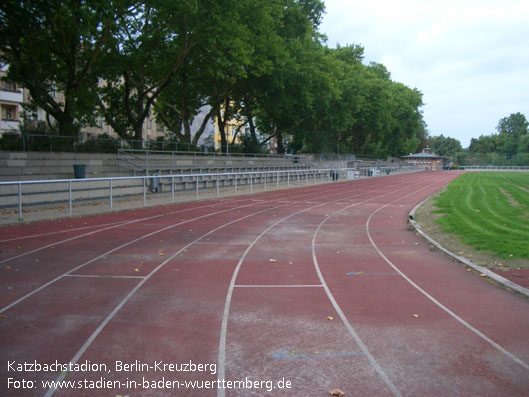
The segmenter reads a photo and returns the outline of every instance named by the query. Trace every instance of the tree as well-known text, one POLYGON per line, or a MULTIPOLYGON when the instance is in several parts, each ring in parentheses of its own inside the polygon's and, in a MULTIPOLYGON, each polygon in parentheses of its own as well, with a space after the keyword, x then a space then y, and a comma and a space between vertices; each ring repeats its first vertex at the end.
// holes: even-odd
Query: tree
POLYGON ((472 138, 469 151, 475 153, 495 153, 505 155, 508 159, 514 156, 518 153, 522 153, 526 152, 528 136, 529 136, 529 123, 524 115, 520 113, 515 113, 507 117, 500 119, 496 128, 498 134, 482 135, 478 139, 472 138))
POLYGON ((104 53, 116 27, 115 20, 129 12, 129 5, 127 1, 115 0, 96 0, 92 1, 72 0, 38 0, 32 1, 4 0, 0 6, 0 58, 3 63, 9 64, 8 78, 26 87, 31 95, 31 103, 41 108, 54 119, 61 135, 77 135, 81 126, 92 123, 96 99, 93 88, 97 85, 98 77, 94 72, 96 65, 104 53))
POLYGON ((442 135, 432 137, 428 139, 428 143, 432 150, 436 153, 442 156, 447 156, 452 155, 463 150, 460 141, 454 138, 449 137, 445 137, 441 134, 442 135))
POLYGON ((526 118, 523 114, 518 112, 510 115, 509 117, 502 118, 498 123, 496 129, 499 134, 504 135, 512 136, 517 140, 520 136, 525 135, 529 132, 529 123, 526 118))
POLYGON ((260 131, 266 136, 265 141, 275 139, 279 153, 283 153, 291 139, 295 139, 311 120, 321 115, 319 110, 315 110, 315 104, 319 94, 322 100, 328 93, 328 74, 323 66, 325 62, 322 44, 317 29, 323 10, 323 3, 318 0, 311 0, 301 1, 289 0, 284 2, 289 6, 282 7, 274 25, 275 46, 268 59, 269 71, 258 77, 253 84, 257 88, 253 96, 255 104, 256 123, 260 131))
POLYGON ((98 88, 99 107, 107 122, 121 137, 143 140, 143 127, 145 119, 151 114, 153 105, 181 71, 188 57, 197 45, 207 39, 207 31, 212 22, 214 2, 205 0, 195 2, 179 1, 161 1, 152 0, 139 2, 133 13, 118 20, 119 29, 115 35, 112 49, 105 54, 105 63, 99 73, 105 82, 98 88))

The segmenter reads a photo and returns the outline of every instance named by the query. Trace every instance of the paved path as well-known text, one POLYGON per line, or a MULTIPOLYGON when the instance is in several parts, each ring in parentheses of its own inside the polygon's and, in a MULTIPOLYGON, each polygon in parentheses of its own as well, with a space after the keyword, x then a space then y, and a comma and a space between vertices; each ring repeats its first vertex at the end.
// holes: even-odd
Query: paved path
POLYGON ((529 395, 529 302, 481 278, 432 248, 407 227, 409 209, 458 175, 439 172, 377 178, 264 193, 251 196, 190 203, 57 221, 14 226, 0 229, 0 385, 3 395, 66 395, 299 396, 327 396, 334 387, 343 390, 347 396, 388 395, 434 396, 459 395, 529 395), (42 381, 65 381, 58 390, 42 381))

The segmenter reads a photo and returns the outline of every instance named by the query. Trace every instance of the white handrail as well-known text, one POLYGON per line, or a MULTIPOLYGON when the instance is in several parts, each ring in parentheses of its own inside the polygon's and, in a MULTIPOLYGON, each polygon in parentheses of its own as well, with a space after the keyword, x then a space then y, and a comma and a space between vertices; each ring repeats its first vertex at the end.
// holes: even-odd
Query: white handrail
MULTIPOLYGON (((196 198, 199 199, 199 185, 200 181, 208 181, 214 180, 217 196, 219 196, 219 181, 223 179, 227 181, 232 181, 236 194, 239 186, 247 178, 251 193, 254 189, 254 184, 263 184, 266 192, 269 175, 274 175, 276 182, 276 188, 279 188, 280 181, 291 187, 291 178, 297 178, 297 185, 300 185, 300 178, 308 182, 310 178, 315 182, 319 178, 323 183, 325 174, 327 182, 338 179, 330 176, 342 174, 342 179, 349 177, 348 171, 353 171, 351 179, 358 177, 382 176, 397 173, 402 173, 422 171, 424 169, 413 166, 405 166, 401 167, 380 167, 376 173, 370 168, 353 169, 349 168, 328 168, 308 169, 238 172, 203 173, 159 175, 115 177, 85 178, 79 179, 61 179, 0 182, 0 196, 13 196, 13 193, 2 193, 2 189, 9 186, 17 186, 17 195, 18 219, 22 221, 23 206, 22 199, 24 186, 58 183, 68 184, 68 214, 72 216, 73 210, 72 186, 94 182, 108 182, 108 201, 110 208, 113 208, 113 191, 119 188, 115 181, 134 180, 142 181, 143 206, 147 206, 147 186, 148 180, 161 179, 170 180, 171 190, 171 201, 175 203, 175 183, 195 183, 196 198)), ((65 191, 56 190, 45 194, 60 194, 65 191)), ((44 200, 35 204, 45 204, 44 200)), ((56 199, 50 201, 55 203, 56 199)), ((102 196, 97 199, 106 197, 102 196)))

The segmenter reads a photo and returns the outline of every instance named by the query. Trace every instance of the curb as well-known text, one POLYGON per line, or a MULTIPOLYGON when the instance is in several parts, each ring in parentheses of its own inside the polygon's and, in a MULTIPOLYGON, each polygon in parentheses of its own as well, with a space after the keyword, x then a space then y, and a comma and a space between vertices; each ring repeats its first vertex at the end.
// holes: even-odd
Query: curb
POLYGON ((413 219, 415 215, 416 210, 432 196, 430 196, 415 206, 409 213, 409 221, 415 230, 423 237, 440 250, 460 262, 466 265, 474 270, 499 283, 504 286, 517 292, 529 298, 529 289, 521 286, 495 273, 488 269, 478 265, 448 250, 426 233, 422 229, 418 223, 413 219))

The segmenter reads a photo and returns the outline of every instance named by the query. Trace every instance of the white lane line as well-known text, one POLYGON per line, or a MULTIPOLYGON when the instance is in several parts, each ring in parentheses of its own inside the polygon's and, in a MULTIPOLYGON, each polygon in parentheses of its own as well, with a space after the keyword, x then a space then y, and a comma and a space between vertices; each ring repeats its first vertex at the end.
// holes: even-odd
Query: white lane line
POLYGON ((249 244, 250 243, 243 243, 225 242, 220 241, 218 242, 211 242, 207 241, 209 242, 199 242, 196 244, 201 245, 214 245, 231 246, 229 245, 236 246, 245 246, 249 244))
MULTIPOLYGON (((234 208, 229 208, 204 215, 188 220, 177 223, 144 235, 121 245, 83 263, 49 281, 18 299, 0 309, 0 313, 2 313, 28 298, 64 277, 71 274, 76 271, 87 265, 105 257, 106 256, 128 246, 144 239, 180 225, 200 219, 221 213, 232 211, 234 208)), ((250 206, 253 204, 249 204, 239 207, 240 208, 250 206)))
MULTIPOLYGON (((157 218, 162 217, 178 214, 197 209, 212 207, 220 205, 221 204, 209 204, 211 205, 206 205, 174 211, 168 213, 155 215, 154 216, 120 222, 116 222, 107 224, 108 225, 113 225, 104 228, 79 235, 63 240, 52 243, 26 252, 19 254, 15 256, 0 260, 0 264, 46 249, 52 247, 77 239, 85 237, 101 232, 128 225, 135 223, 142 222, 150 220, 157 218)), ((51 232, 48 234, 37 235, 41 237, 43 236, 56 234, 58 232, 51 232)))
POLYGON ((126 279, 142 279, 146 277, 147 276, 124 276, 104 275, 81 275, 67 274, 69 275, 65 275, 65 277, 82 278, 107 278, 126 279))
POLYGON ((322 287, 322 285, 234 285, 235 288, 298 288, 317 287, 322 287))
MULTIPOLYGON (((371 365, 379 375, 387 386, 395 396, 401 396, 400 392, 393 383, 371 354, 341 309, 329 288, 323 276, 317 259, 316 250, 316 238, 321 227, 336 215, 363 202, 359 202, 340 209, 324 219, 318 226, 314 233, 312 243, 312 254, 314 266, 326 293, 341 320, 352 337, 359 346, 371 365)), ((413 194, 430 186, 429 185, 407 195, 413 194)), ((372 198, 377 199, 386 196, 386 194, 372 198)), ((392 194, 404 189, 399 189, 387 194, 392 194)), ((405 189, 410 189, 408 185, 405 189)), ((414 184, 418 185, 419 183, 414 184)))
MULTIPOLYGON (((342 321, 349 333, 358 345, 372 366, 392 393, 396 396, 401 396, 400 392, 386 374, 372 355, 345 315, 330 290, 324 278, 320 268, 316 253, 316 242, 317 236, 323 225, 330 219, 336 215, 350 208, 359 204, 363 204, 363 202, 353 204, 349 205, 339 210, 322 220, 322 221, 314 232, 312 242, 312 257, 316 272, 327 295, 336 312, 342 321)), ((389 195, 404 189, 398 189, 398 190, 388 193, 389 195)), ((373 198, 377 199, 387 195, 387 194, 373 198)), ((422 188, 416 191, 424 190, 422 188)))
MULTIPOLYGON (((88 226, 77 228, 58 230, 53 232, 49 232, 31 235, 5 239, 0 240, 0 242, 6 242, 15 241, 33 238, 46 236, 65 233, 71 232, 75 232, 93 228, 102 227, 119 224, 120 223, 125 223, 128 221, 118 221, 116 222, 112 222, 101 224, 88 226)), ((7 228, 10 225, 6 225, 7 228)))
MULTIPOLYGON (((54 231, 50 232, 18 237, 6 239, 1 239, 0 242, 5 242, 14 241, 33 238, 77 231, 93 228, 119 224, 127 224, 130 222, 134 222, 148 220, 163 216, 170 215, 182 212, 190 211, 190 210, 213 206, 213 204, 208 204, 189 208, 185 208, 180 210, 162 214, 152 216, 152 217, 141 218, 137 220, 129 221, 119 221, 75 228, 54 231)), ((172 206, 186 204, 175 202, 173 203, 162 204, 159 206, 172 206)), ((139 208, 134 208, 128 209, 125 211, 133 211, 142 210, 149 207, 141 207, 139 208)), ((233 200, 230 201, 222 199, 219 199, 220 203, 215 205, 220 205, 227 201, 233 204, 233 200)), ((238 203, 247 200, 246 196, 245 198, 235 201, 238 203)), ((48 219, 47 221, 53 221, 53 219, 48 219)), ((67 222, 69 221, 66 219, 61 219, 67 222)), ((14 225, 6 225, 6 227, 12 226, 14 225)), ((92 215, 85 215, 88 216, 94 216, 92 215)))
POLYGON ((12 257, 10 257, 0 261, 0 264, 22 257, 29 255, 36 252, 68 242, 80 238, 92 235, 100 232, 127 225, 138 221, 134 220, 128 222, 122 223, 104 228, 80 235, 56 242, 28 251, 12 257))
MULTIPOLYGON (((107 316, 100 324, 70 361, 71 364, 75 364, 89 347, 100 333, 105 327, 119 311, 141 287, 147 281, 157 272, 169 262, 194 244, 207 236, 212 234, 225 227, 245 219, 267 211, 274 209, 278 207, 272 207, 247 215, 224 224, 206 233, 189 243, 173 254, 155 268, 131 290, 113 310, 107 316)), ((55 393, 56 388, 50 388, 44 396, 49 397, 55 393)), ((61 373, 55 382, 60 382, 66 377, 67 373, 61 373)))
POLYGON ((357 245, 351 244, 343 244, 321 243, 317 243, 316 246, 327 247, 372 247, 372 245, 370 244, 355 244, 357 245))
MULTIPOLYGON (((186 245, 172 255, 154 269, 131 290, 127 295, 102 322, 83 345, 70 362, 70 363, 75 364, 89 347, 104 328, 119 311, 130 299, 143 284, 168 262, 173 259, 197 242, 211 234, 223 228, 247 218, 257 215, 261 213, 279 208, 280 206, 272 207, 250 214, 229 222, 210 231, 191 242, 186 245)), ((55 392, 57 388, 50 388, 44 396, 52 396, 55 392)), ((66 377, 67 373, 61 373, 55 382, 60 382, 66 377)), ((196 219, 215 214, 213 213, 196 218, 196 219)), ((230 208, 230 209, 223 211, 218 211, 217 213, 234 210, 230 208)), ((241 208, 253 205, 249 204, 239 208, 241 208)), ((76 270, 77 269, 73 269, 69 272, 76 270)), ((341 191, 336 194, 343 192, 341 191)))
MULTIPOLYGON (((187 212, 193 210, 217 206, 227 203, 225 202, 239 204, 242 202, 249 201, 255 202, 256 200, 251 200, 247 197, 232 200, 224 199, 219 199, 219 203, 205 205, 201 205, 170 212, 128 221, 118 221, 105 224, 89 226, 78 228, 38 234, 29 236, 0 240, 0 242, 6 242, 32 238, 70 232, 83 230, 88 228, 92 228, 104 226, 111 226, 106 228, 77 236, 60 241, 8 258, 1 260, 0 264, 37 252, 41 250, 55 246, 75 239, 85 237, 98 232, 108 230, 115 227, 124 226, 134 223, 150 220, 161 217, 187 212)), ((283 192, 282 197, 288 197, 293 196, 300 197, 299 194, 283 192)), ((262 200, 253 206, 258 206, 262 202, 267 200, 262 200)), ((310 195, 308 191, 306 195, 310 195)))
MULTIPOLYGON (((218 366, 218 374, 217 379, 222 382, 225 378, 226 347, 227 329, 230 307, 236 280, 241 267, 246 257, 255 244, 270 230, 280 223, 294 216, 309 210, 344 199, 342 198, 322 203, 297 211, 277 221, 262 232, 248 247, 242 255, 233 273, 228 290, 222 319, 221 330, 219 341, 218 366)), ((392 194, 396 191, 393 191, 388 193, 365 200, 351 205, 352 206, 391 194, 392 194)), ((219 388, 217 392, 217 397, 225 397, 225 389, 219 388)), ((369 194, 377 191, 376 189, 360 194, 362 195, 369 194)), ((383 187, 387 189, 387 184, 383 187)), ((379 186, 378 183, 375 187, 379 186)))
MULTIPOLYGON (((485 341, 515 362, 527 370, 529 370, 529 365, 519 358, 488 337, 483 333, 471 325, 451 310, 445 306, 414 282, 404 273, 385 256, 375 243, 371 236, 369 226, 370 221, 375 214, 386 206, 386 205, 380 207, 371 214, 366 223, 366 231, 371 242, 371 243, 381 257, 412 286, 437 306, 443 310, 456 320, 485 341)), ((394 201, 400 200, 400 198, 394 201)))
MULTIPOLYGON (((210 216, 225 212, 233 211, 235 209, 255 206, 250 203, 242 206, 226 209, 201 216, 184 221, 168 226, 135 239, 121 245, 98 256, 77 266, 49 281, 6 306, 0 309, 0 314, 6 311, 21 302, 61 279, 63 277, 68 275, 89 264, 121 249, 142 240, 143 239, 164 231, 183 224, 210 216)), ((193 209, 214 206, 218 205, 216 204, 209 205, 198 207, 193 207, 193 209)), ((236 200, 236 203, 248 201, 243 199, 241 200, 236 200)), ((311 195, 311 192, 307 192, 304 196, 311 195)), ((338 193, 334 193, 330 196, 341 193, 342 189, 338 193)), ((141 220, 143 221, 150 218, 142 218, 141 220)), ((178 213, 183 211, 176 211, 173 213, 178 213)), ((336 189, 333 190, 339 190, 337 187, 336 189)), ((222 204, 225 201, 221 201, 222 204)), ((273 208, 279 208, 278 206, 273 208)), ((163 217, 163 214, 159 215, 163 217)))

